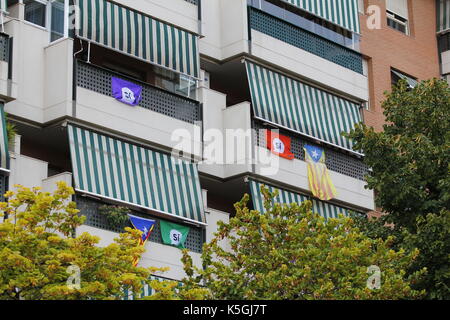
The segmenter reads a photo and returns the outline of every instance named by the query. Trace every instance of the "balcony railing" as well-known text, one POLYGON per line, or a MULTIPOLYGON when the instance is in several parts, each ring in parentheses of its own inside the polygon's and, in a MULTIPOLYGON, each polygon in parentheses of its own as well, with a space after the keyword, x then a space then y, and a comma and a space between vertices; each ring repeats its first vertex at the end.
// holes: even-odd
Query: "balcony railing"
POLYGON ((201 120, 201 103, 163 90, 137 80, 133 79, 127 77, 109 70, 84 62, 78 60, 76 64, 76 85, 83 88, 108 96, 112 96, 111 81, 111 77, 119 77, 142 86, 142 99, 139 106, 168 116, 180 120, 190 123, 194 123, 201 120))
POLYGON ((0 33, 0 61, 4 61, 9 62, 10 48, 10 39, 8 35, 0 33))
MULTIPOLYGON (((324 148, 326 155, 326 164, 328 169, 345 175, 360 180, 364 180, 364 178, 369 172, 367 165, 363 163, 362 159, 331 149, 332 148, 321 146, 324 148)), ((294 155, 296 159, 305 161, 304 145, 309 142, 295 134, 285 130, 280 130, 280 133, 291 138, 291 151, 294 155)), ((254 140, 256 145, 265 148, 266 144, 264 129, 271 129, 265 126, 259 121, 254 121, 253 126, 255 134, 254 140)))
MULTIPOLYGON (((103 202, 77 195, 75 200, 77 204, 77 208, 80 210, 80 214, 86 217, 85 225, 117 233, 123 233, 126 226, 132 228, 131 222, 128 222, 120 226, 114 226, 109 223, 104 215, 99 212, 99 207, 105 204, 103 202)), ((204 240, 204 233, 202 228, 190 226, 190 230, 185 243, 185 247, 192 252, 201 253, 204 240)), ((160 228, 160 219, 130 210, 130 214, 141 217, 156 220, 154 228, 149 237, 149 241, 162 244, 163 243, 160 228)))
POLYGON ((363 74, 363 66, 361 54, 301 28, 255 8, 249 6, 249 24, 250 28, 275 38, 284 42, 330 61, 358 73, 363 74))

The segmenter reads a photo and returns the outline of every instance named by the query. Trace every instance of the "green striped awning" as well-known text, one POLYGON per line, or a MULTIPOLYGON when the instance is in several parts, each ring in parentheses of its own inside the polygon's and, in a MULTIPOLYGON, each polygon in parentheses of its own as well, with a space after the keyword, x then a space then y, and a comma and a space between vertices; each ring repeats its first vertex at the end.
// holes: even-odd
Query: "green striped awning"
POLYGON ((358 0, 282 0, 288 3, 317 16, 353 32, 360 33, 360 28, 358 6, 358 0))
POLYGON ((206 224, 205 220, 201 190, 197 168, 195 164, 175 158, 171 156, 77 127, 69 125, 68 129, 75 188, 78 192, 89 194, 133 205, 199 224, 206 224))
POLYGON ((255 117, 259 119, 333 145, 352 151, 353 142, 340 134, 343 132, 349 132, 355 124, 362 121, 359 105, 350 101, 298 81, 250 62, 246 60, 247 71, 253 108, 255 117))
POLYGON ((4 109, 4 105, 1 101, 0 104, 0 169, 2 169, 2 171, 9 171, 9 161, 8 140, 8 136, 6 128, 6 121, 4 109))
POLYGON ((254 207, 254 209, 262 213, 266 212, 265 211, 264 204, 264 198, 260 190, 262 185, 263 185, 271 191, 269 192, 279 191, 279 195, 274 199, 276 203, 285 204, 300 203, 307 200, 312 200, 312 211, 319 214, 326 219, 331 218, 337 218, 340 213, 346 216, 350 216, 351 210, 344 208, 325 202, 309 198, 309 197, 304 195, 292 192, 263 183, 249 179, 251 195, 254 207))
POLYGON ((80 27, 77 31, 77 36, 84 39, 133 56, 146 61, 195 78, 199 78, 199 63, 198 36, 194 34, 167 24, 135 11, 105 0, 77 0, 80 10, 80 27))
POLYGON ((437 27, 437 31, 438 33, 446 31, 450 29, 450 0, 436 0, 436 7, 437 27))

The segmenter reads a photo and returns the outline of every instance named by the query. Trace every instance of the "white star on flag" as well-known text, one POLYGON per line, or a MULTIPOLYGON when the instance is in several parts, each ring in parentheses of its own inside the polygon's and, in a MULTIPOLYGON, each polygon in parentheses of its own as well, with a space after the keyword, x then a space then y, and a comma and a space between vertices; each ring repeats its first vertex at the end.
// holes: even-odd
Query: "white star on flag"
POLYGON ((316 150, 313 150, 312 153, 313 158, 318 158, 319 155, 316 150))

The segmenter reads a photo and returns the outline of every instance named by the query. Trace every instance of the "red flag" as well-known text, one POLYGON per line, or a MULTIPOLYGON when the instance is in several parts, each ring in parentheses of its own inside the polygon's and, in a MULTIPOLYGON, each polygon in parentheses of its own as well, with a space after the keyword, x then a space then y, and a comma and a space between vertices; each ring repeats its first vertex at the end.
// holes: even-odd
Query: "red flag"
POLYGON ((281 157, 291 160, 293 160, 295 156, 291 153, 290 149, 291 145, 291 139, 288 137, 275 132, 273 132, 270 130, 266 130, 267 146, 268 149, 272 151, 272 153, 273 153, 281 157))

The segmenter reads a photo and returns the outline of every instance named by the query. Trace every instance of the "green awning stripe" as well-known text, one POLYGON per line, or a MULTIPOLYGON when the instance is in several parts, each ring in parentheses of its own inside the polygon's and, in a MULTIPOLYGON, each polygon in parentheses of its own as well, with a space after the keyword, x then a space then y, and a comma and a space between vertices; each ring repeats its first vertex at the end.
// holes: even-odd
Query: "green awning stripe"
POLYGON ((438 33, 449 30, 450 28, 450 0, 436 0, 436 7, 437 31, 438 33))
POLYGON ((9 171, 9 158, 8 141, 8 137, 6 127, 6 119, 4 109, 4 103, 0 102, 0 168, 9 171))
POLYGON ((246 61, 247 72, 248 76, 253 108, 255 117, 274 124, 320 140, 327 143, 352 151, 353 142, 341 136, 341 132, 348 132, 358 123, 362 121, 359 105, 350 101, 314 87, 308 85, 250 62, 246 61))
POLYGON ((290 4, 337 25, 343 28, 356 33, 360 33, 360 28, 358 6, 358 0, 282 0, 290 4))
POLYGON ((256 210, 263 213, 265 212, 263 195, 260 191, 261 186, 263 185, 268 188, 270 192, 279 191, 279 195, 274 199, 276 203, 284 204, 299 203, 308 200, 312 200, 312 208, 313 212, 317 213, 327 219, 330 218, 337 218, 340 212, 346 216, 349 216, 352 210, 348 209, 315 199, 311 199, 310 197, 297 193, 292 192, 250 179, 249 181, 252 200, 255 211, 256 210))
POLYGON ((201 190, 197 168, 194 164, 175 158, 171 156, 84 129, 70 125, 68 129, 75 187, 79 191, 131 204, 177 217, 194 222, 206 223, 205 218, 201 190))
POLYGON ((197 78, 199 77, 199 67, 198 36, 194 34, 167 24, 135 11, 105 0, 77 0, 80 10, 80 29, 76 31, 78 37, 136 57, 171 70, 197 78))

